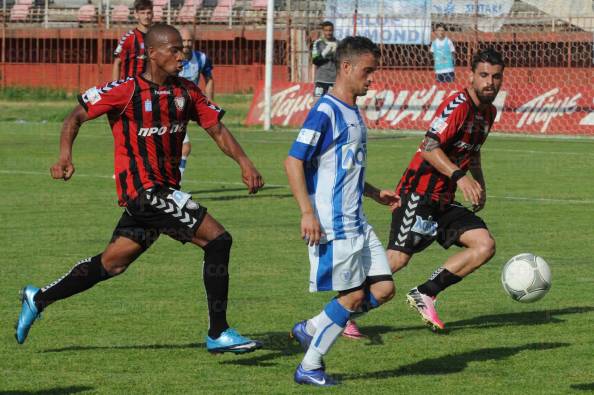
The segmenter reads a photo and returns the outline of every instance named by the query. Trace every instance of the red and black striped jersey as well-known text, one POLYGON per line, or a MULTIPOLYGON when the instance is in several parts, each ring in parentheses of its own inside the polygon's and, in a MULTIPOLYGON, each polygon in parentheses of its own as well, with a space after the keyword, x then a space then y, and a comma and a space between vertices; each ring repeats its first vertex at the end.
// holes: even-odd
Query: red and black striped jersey
POLYGON ((145 69, 146 59, 147 58, 145 48, 144 40, 145 34, 136 28, 135 28, 122 36, 114 53, 114 56, 121 58, 120 71, 120 79, 137 76, 143 73, 145 69))
MULTIPOLYGON (((445 99, 438 108, 428 131, 425 136, 437 140, 440 147, 451 161, 464 171, 468 171, 473 155, 477 154, 484 143, 493 124, 497 112, 493 105, 482 111, 474 104, 467 91, 459 91, 445 99)), ((423 142, 421 144, 404 173, 396 189, 397 193, 402 194, 414 193, 430 196, 431 200, 449 203, 453 201, 457 185, 446 176, 442 174, 422 158, 423 142)))
POLYGON ((91 120, 107 113, 114 140, 114 171, 119 202, 120 206, 125 206, 128 200, 136 198, 140 190, 158 186, 164 186, 178 189, 180 178, 179 166, 183 141, 189 120, 196 121, 202 128, 206 129, 217 124, 224 114, 223 110, 210 102, 194 83, 179 77, 169 77, 164 84, 159 86, 139 76, 109 83, 103 86, 91 88, 77 98, 91 120))

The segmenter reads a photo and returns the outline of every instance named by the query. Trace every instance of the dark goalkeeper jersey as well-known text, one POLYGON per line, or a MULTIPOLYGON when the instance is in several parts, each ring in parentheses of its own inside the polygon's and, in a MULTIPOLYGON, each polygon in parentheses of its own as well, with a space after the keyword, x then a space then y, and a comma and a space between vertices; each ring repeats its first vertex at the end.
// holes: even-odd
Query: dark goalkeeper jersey
MULTIPOLYGON (((471 99, 466 91, 460 91, 450 96, 440 104, 426 136, 438 141, 440 147, 452 162, 465 171, 469 170, 472 156, 479 152, 486 139, 495 119, 496 111, 495 107, 491 105, 486 111, 481 112, 471 99)), ((443 203, 451 203, 454 199, 456 185, 446 176, 441 173, 421 157, 422 143, 404 173, 396 189, 397 193, 401 194, 415 193, 421 195, 429 195, 433 201, 439 201, 443 203)))
POLYGON ((177 77, 169 77, 165 84, 160 86, 148 81, 141 77, 136 77, 109 83, 103 86, 93 87, 78 97, 79 102, 85 109, 91 119, 107 114, 114 139, 114 164, 119 205, 126 206, 128 200, 136 198, 140 190, 160 186, 179 188, 181 151, 187 125, 190 120, 196 121, 200 126, 206 129, 217 124, 225 112, 209 101, 196 85, 187 80, 177 77))

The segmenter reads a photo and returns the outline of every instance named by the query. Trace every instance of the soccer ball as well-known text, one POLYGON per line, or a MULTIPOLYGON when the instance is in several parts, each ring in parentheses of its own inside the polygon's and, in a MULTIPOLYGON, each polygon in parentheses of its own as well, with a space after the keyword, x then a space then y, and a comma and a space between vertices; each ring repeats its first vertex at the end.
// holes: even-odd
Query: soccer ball
POLYGON ((524 303, 532 303, 544 297, 551 287, 551 274, 549 266, 543 258, 529 253, 524 253, 512 257, 503 267, 501 279, 504 290, 515 300, 524 303))

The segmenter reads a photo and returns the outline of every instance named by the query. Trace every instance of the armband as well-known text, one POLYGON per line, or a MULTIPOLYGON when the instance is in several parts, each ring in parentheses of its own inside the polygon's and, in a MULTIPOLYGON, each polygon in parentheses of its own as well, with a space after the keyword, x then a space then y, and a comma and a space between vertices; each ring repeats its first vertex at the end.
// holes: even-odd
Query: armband
POLYGON ((451 174, 450 178, 452 181, 452 182, 456 183, 467 174, 462 170, 458 169, 451 174))

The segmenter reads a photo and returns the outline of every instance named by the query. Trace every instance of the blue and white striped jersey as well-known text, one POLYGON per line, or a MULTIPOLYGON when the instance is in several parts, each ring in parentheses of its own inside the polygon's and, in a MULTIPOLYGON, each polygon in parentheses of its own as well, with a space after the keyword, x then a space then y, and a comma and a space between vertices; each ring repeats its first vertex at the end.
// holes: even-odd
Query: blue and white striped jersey
POLYGON ((290 150, 289 155, 303 161, 307 188, 314 211, 320 221, 321 229, 326 235, 326 240, 347 239, 362 234, 364 225, 367 221, 362 209, 362 200, 365 181, 367 129, 356 106, 350 106, 329 94, 320 99, 310 111, 304 124, 290 150))
POLYGON ((212 71, 213 67, 210 59, 203 53, 199 51, 192 51, 192 55, 191 59, 182 61, 183 69, 178 75, 191 81, 196 84, 198 84, 201 73, 206 79, 212 78, 212 71))

